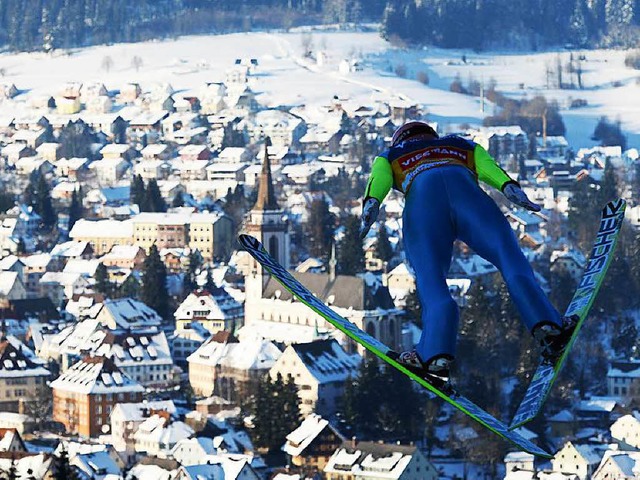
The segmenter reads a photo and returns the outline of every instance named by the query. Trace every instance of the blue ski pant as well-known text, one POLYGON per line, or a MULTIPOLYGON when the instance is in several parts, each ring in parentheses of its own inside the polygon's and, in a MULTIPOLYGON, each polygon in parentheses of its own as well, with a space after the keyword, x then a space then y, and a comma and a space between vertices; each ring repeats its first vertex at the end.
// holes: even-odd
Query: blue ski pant
POLYGON ((415 178, 406 197, 403 215, 403 240, 407 257, 416 274, 417 291, 422 310, 422 336, 416 348, 419 356, 425 362, 438 355, 445 354, 454 356, 459 320, 458 306, 451 296, 446 281, 451 262, 453 245, 456 239, 462 240, 479 255, 497 267, 501 273, 511 296, 529 330, 542 320, 560 324, 560 315, 551 304, 535 279, 532 268, 520 248, 511 227, 497 205, 478 185, 472 173, 464 167, 452 165, 424 171, 415 178))

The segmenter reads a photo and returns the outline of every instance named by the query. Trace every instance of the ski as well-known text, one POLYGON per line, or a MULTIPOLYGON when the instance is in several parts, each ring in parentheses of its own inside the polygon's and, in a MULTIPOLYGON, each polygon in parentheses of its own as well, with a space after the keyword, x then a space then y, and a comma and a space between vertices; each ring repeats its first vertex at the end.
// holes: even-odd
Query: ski
POLYGON ((579 320, 571 337, 560 357, 552 365, 543 359, 537 368, 523 399, 508 429, 513 430, 532 420, 540 411, 563 365, 567 355, 576 339, 579 331, 587 316, 600 288, 608 268, 612 260, 618 236, 623 222, 626 203, 622 198, 608 203, 603 209, 598 232, 588 261, 577 289, 566 311, 565 316, 577 315, 579 320))
POLYGON ((327 306, 298 281, 267 252, 259 240, 251 236, 243 234, 238 237, 241 246, 249 253, 295 297, 349 337, 364 347, 373 354, 400 371, 486 428, 513 444, 520 450, 545 458, 553 458, 550 454, 516 432, 511 430, 503 423, 463 396, 456 392, 446 392, 436 388, 426 381, 408 370, 388 356, 390 348, 365 332, 327 306))

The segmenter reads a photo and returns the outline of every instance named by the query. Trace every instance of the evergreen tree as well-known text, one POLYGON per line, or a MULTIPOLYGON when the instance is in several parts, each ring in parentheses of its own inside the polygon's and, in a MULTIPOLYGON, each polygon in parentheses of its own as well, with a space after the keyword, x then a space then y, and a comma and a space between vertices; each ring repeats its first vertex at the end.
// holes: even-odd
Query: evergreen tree
POLYGON ((605 167, 603 177, 599 188, 597 192, 597 198, 598 208, 602 208, 606 203, 619 197, 615 170, 609 158, 605 163, 605 167))
POLYGON ((60 148, 59 151, 60 155, 65 158, 92 158, 91 145, 96 142, 95 134, 89 126, 81 120, 71 121, 61 130, 59 137, 60 148))
POLYGON ((7 211, 15 206, 15 196, 12 192, 2 191, 0 194, 0 213, 6 213, 7 211))
POLYGON ((145 185, 141 175, 134 175, 131 182, 130 191, 131 203, 139 206, 140 207, 142 206, 145 196, 145 185))
POLYGON ((335 217, 329 210, 329 206, 327 202, 324 198, 320 198, 311 203, 307 225, 307 229, 310 255, 320 258, 327 258, 330 252, 333 239, 335 217))
POLYGON ((54 456, 52 464, 52 472, 54 480, 78 480, 78 477, 74 467, 70 465, 69 458, 67 450, 63 447, 59 455, 60 456, 54 456))
POLYGON ((108 270, 104 263, 99 263, 97 267, 94 275, 95 283, 95 290, 100 293, 106 296, 110 296, 113 291, 113 286, 109 279, 108 270))
POLYGON ((169 318, 169 296, 167 288, 167 271, 165 266, 161 259, 155 243, 151 247, 148 255, 144 261, 142 271, 143 277, 143 281, 140 295, 141 301, 154 310, 164 319, 169 318))
POLYGON ((152 178, 148 183, 144 192, 144 195, 140 207, 141 211, 148 212, 166 212, 167 208, 166 202, 162 196, 156 180, 152 178))
POLYGON ((574 10, 569 21, 569 38, 576 46, 583 47, 587 45, 589 41, 588 23, 586 14, 587 8, 584 0, 576 0, 574 10))
POLYGON ((360 222, 357 216, 351 215, 345 219, 345 232, 344 237, 340 243, 338 258, 338 264, 340 272, 345 275, 353 275, 360 273, 364 270, 364 252, 362 240, 359 234, 359 228, 360 222))
POLYGON ((213 279, 211 269, 207 268, 206 278, 205 282, 204 289, 210 292, 211 293, 215 291, 216 287, 215 283, 213 279))
POLYGON ((35 212, 41 216, 43 225, 47 228, 51 228, 56 224, 57 216, 53 207, 49 186, 43 174, 36 175, 37 183, 33 191, 35 193, 31 204, 35 212))
POLYGON ((389 262, 393 256, 393 249, 389 240, 388 234, 385 226, 382 223, 378 231, 376 247, 376 256, 385 262, 389 262))
POLYGON ((76 221, 82 218, 83 214, 82 197, 81 198, 82 193, 80 188, 73 191, 72 196, 71 203, 69 209, 69 218, 68 229, 70 232, 76 222, 76 221))
POLYGON ((173 208, 182 207, 184 206, 184 199, 183 195, 181 191, 177 191, 175 194, 173 199, 171 205, 173 208))

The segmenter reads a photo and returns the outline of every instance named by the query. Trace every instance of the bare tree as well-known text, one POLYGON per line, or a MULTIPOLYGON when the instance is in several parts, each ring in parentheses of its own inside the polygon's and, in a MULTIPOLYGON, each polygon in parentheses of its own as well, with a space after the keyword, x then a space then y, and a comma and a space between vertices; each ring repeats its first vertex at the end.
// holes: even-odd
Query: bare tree
POLYGON ((103 57, 101 65, 101 68, 107 72, 108 73, 111 69, 112 68, 114 63, 111 57, 107 55, 108 56, 103 57))
POLYGON ((43 384, 37 387, 34 392, 27 396, 24 405, 25 414, 31 418, 36 425, 41 425, 45 422, 50 420, 53 412, 53 398, 51 389, 47 385, 43 384))
POLYGON ((138 72, 139 70, 143 65, 143 61, 141 57, 137 55, 136 55, 132 58, 131 62, 131 66, 138 72))
POLYGON ((301 36, 301 40, 302 52, 303 56, 307 58, 312 56, 312 54, 314 47, 314 41, 313 37, 311 33, 303 33, 301 36))

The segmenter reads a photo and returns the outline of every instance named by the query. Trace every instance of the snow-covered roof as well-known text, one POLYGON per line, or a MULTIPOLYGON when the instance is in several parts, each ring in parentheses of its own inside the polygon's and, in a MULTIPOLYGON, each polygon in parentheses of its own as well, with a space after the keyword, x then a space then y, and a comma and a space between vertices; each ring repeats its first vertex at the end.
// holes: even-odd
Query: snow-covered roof
POLYGON ((282 353, 271 341, 265 340, 257 340, 253 339, 239 342, 235 341, 228 342, 222 341, 220 335, 215 335, 209 339, 187 358, 188 363, 192 363, 212 366, 223 365, 240 370, 252 370, 256 369, 267 370, 271 368, 282 353))
POLYGON ((345 445, 337 450, 329 459, 324 471, 328 473, 350 474, 359 479, 400 479, 412 459, 413 455, 417 453, 417 447, 369 442, 360 442, 354 448, 350 448, 345 445))
POLYGON ((56 257, 63 257, 68 258, 79 257, 86 253, 89 244, 85 241, 68 241, 63 243, 55 245, 51 251, 51 256, 56 257))
POLYGON ((304 344, 295 344, 288 347, 288 349, 293 349, 295 353, 305 366, 309 372, 320 384, 344 381, 350 376, 355 376, 359 365, 362 359, 359 354, 348 354, 339 344, 336 340, 331 339, 329 340, 320 340, 304 344))
MULTIPOLYGON (((303 420, 299 427, 286 436, 287 441, 282 449, 288 454, 294 456, 299 456, 319 434, 328 426, 331 428, 328 421, 315 413, 312 413, 303 420)), ((337 433, 334 428, 334 432, 337 433)))
POLYGON ((112 328, 120 328, 127 329, 156 326, 162 324, 162 319, 155 310, 138 300, 127 297, 118 299, 108 299, 103 302, 99 315, 108 318, 112 328))
POLYGON ((108 260, 134 260, 141 250, 141 247, 137 245, 114 245, 110 251, 106 254, 101 257, 101 261, 108 260))
POLYGON ((190 426, 183 422, 179 421, 172 421, 170 415, 164 415, 154 414, 147 418, 139 425, 138 429, 134 435, 135 440, 148 443, 152 442, 159 445, 165 445, 171 448, 179 441, 189 437, 194 434, 194 430, 190 426))
POLYGON ((127 220, 121 221, 108 219, 96 220, 79 219, 73 226, 69 234, 70 238, 92 238, 96 237, 109 238, 130 238, 134 236, 133 224, 131 220, 127 220))
POLYGON ((11 336, 7 336, 5 340, 0 342, 0 379, 13 378, 42 377, 48 377, 50 373, 27 347, 15 337, 11 336))
POLYGON ((51 383, 51 388, 83 394, 98 394, 132 392, 143 392, 144 388, 139 383, 120 371, 113 361, 104 357, 85 357, 84 359, 76 363, 51 383))
POLYGON ((193 292, 183 301, 175 312, 174 317, 178 320, 191 320, 195 321, 204 320, 225 320, 237 318, 243 314, 242 306, 221 287, 215 287, 211 292, 204 290, 200 290, 193 292))
POLYGON ((149 401, 133 403, 120 403, 116 404, 113 410, 112 416, 120 421, 142 421, 147 418, 150 411, 165 411, 171 414, 176 413, 176 407, 172 400, 159 400, 155 401, 149 401))

